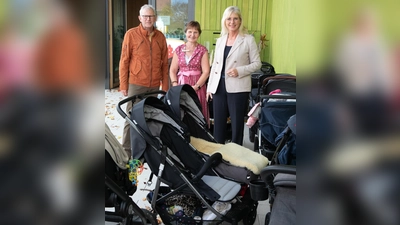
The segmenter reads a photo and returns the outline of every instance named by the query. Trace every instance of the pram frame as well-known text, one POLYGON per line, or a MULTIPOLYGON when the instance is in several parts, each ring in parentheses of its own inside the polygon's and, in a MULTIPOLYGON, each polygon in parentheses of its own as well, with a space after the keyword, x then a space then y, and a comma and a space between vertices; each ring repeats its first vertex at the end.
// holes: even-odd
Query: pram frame
MULTIPOLYGON (((125 225, 129 225, 133 224, 132 220, 134 215, 138 216, 142 222, 142 224, 146 224, 147 218, 146 219, 146 214, 140 209, 138 205, 135 204, 132 200, 107 174, 105 174, 105 183, 106 187, 110 188, 112 192, 116 194, 116 196, 122 200, 120 208, 117 212, 112 212, 106 211, 105 214, 105 221, 112 222, 121 222, 125 225)), ((155 221, 149 221, 152 223, 155 221)))
MULTIPOLYGON (((135 102, 136 99, 143 99, 150 95, 159 93, 160 94, 166 94, 163 91, 159 92, 151 92, 132 96, 124 99, 117 104, 117 111, 137 132, 140 136, 146 140, 154 150, 158 152, 162 158, 162 160, 159 166, 158 172, 156 175, 157 179, 152 199, 151 200, 151 207, 155 211, 157 202, 160 202, 168 197, 178 193, 184 188, 189 187, 196 197, 212 212, 222 221, 216 220, 212 220, 215 221, 221 222, 225 221, 234 224, 238 224, 238 220, 233 217, 231 218, 221 214, 217 210, 213 208, 196 188, 193 184, 201 179, 206 172, 215 164, 222 160, 222 155, 218 153, 211 156, 205 163, 201 169, 191 180, 184 174, 182 172, 168 156, 167 158, 167 146, 157 141, 141 128, 135 120, 131 120, 127 114, 122 110, 121 106, 126 103, 130 101, 135 102), (158 199, 157 199, 159 191, 161 184, 161 179, 165 166, 165 162, 169 164, 180 177, 184 182, 182 185, 158 199)), ((189 142, 189 146, 194 149, 194 148, 189 142)))

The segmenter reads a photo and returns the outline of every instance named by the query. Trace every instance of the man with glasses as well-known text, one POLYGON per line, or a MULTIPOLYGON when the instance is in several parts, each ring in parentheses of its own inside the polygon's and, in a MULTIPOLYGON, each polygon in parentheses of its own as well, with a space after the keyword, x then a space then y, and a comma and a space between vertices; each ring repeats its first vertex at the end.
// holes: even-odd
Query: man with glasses
MULTIPOLYGON (((166 39, 162 32, 159 31, 153 26, 157 19, 154 7, 146 4, 141 7, 138 17, 141 23, 139 26, 129 29, 126 33, 123 41, 119 67, 120 91, 124 96, 132 96, 138 94, 155 91, 161 89, 167 91, 169 87, 168 66, 168 51, 166 39)), ((125 121, 122 144, 126 152, 131 156, 130 131, 130 125, 125 121)), ((128 102, 126 108, 126 113, 132 109, 132 102, 128 102)))

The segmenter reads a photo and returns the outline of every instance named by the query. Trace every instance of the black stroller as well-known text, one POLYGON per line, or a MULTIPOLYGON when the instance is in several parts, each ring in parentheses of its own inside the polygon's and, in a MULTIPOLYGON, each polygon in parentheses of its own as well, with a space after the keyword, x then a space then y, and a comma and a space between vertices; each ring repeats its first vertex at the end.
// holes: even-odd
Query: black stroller
POLYGON ((292 75, 282 74, 277 75, 264 79, 262 89, 264 94, 260 96, 258 120, 251 128, 255 134, 254 141, 254 150, 265 156, 269 159, 271 159, 277 147, 276 138, 285 129, 287 121, 292 115, 296 114, 296 77, 292 75))
POLYGON ((252 83, 252 87, 250 95, 249 106, 251 108, 258 102, 260 101, 259 96, 260 98, 260 93, 263 81, 266 78, 275 75, 275 71, 274 67, 270 64, 266 62, 262 62, 262 65, 259 71, 257 71, 251 74, 252 83))
POLYGON ((221 160, 222 156, 218 153, 214 154, 206 161, 190 143, 190 136, 188 128, 161 99, 151 96, 145 98, 133 106, 130 119, 120 106, 138 96, 133 96, 122 101, 118 105, 117 110, 131 125, 131 142, 137 145, 133 149, 133 157, 137 159, 144 159, 148 164, 151 170, 157 177, 155 189, 149 193, 147 197, 152 207, 160 216, 164 224, 192 224, 206 222, 220 223, 224 221, 235 224, 242 220, 244 224, 253 224, 256 216, 256 209, 249 209, 255 204, 250 204, 246 201, 252 201, 251 198, 246 199, 242 193, 245 186, 239 183, 219 177, 213 169, 221 160), (167 185, 161 187, 161 182, 167 185))
POLYGON ((114 208, 114 212, 110 211, 105 211, 105 221, 110 222, 114 222, 125 225, 136 224, 147 224, 158 225, 155 215, 146 209, 140 209, 132 200, 130 196, 135 193, 136 187, 129 179, 127 165, 128 161, 128 157, 123 149, 121 145, 111 132, 106 123, 105 126, 105 207, 110 207, 114 208))
MULTIPOLYGON (((177 117, 180 118, 183 123, 187 125, 189 132, 192 137, 192 145, 199 144, 201 145, 200 140, 194 140, 193 137, 210 142, 208 145, 213 145, 216 141, 207 127, 205 119, 203 115, 200 103, 196 93, 190 85, 185 84, 172 87, 169 89, 164 98, 164 102, 168 105, 177 117)), ((231 159, 238 147, 231 143, 226 145, 232 145, 232 149, 227 149, 227 152, 222 152, 222 148, 218 147, 217 151, 224 155, 222 162, 214 168, 217 173, 224 178, 233 180, 240 183, 250 183, 250 181, 255 180, 259 178, 259 172, 269 163, 267 158, 261 157, 248 149, 240 149, 245 153, 245 157, 250 165, 247 164, 243 161, 236 164, 236 159, 231 159)), ((200 152, 204 158, 208 158, 209 154, 205 153, 202 148, 198 148, 195 146, 200 152)), ((213 146, 222 146, 218 143, 213 146)))

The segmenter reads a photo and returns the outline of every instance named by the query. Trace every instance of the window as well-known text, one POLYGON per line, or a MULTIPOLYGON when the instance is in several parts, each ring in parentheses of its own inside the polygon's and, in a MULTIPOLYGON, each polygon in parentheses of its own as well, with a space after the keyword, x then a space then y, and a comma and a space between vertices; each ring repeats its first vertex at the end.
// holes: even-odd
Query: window
POLYGON ((158 18, 156 24, 158 29, 164 33, 167 38, 172 38, 184 40, 185 37, 184 32, 184 28, 186 23, 194 19, 194 0, 156 0, 156 7, 158 18))

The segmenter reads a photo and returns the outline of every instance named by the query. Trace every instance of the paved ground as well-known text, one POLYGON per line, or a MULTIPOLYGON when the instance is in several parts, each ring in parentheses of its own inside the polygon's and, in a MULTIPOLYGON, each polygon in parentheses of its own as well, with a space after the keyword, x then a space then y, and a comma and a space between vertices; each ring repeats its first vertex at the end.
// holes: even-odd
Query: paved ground
MULTIPOLYGON (((123 98, 122 94, 115 89, 110 90, 105 90, 105 121, 108 125, 115 136, 122 143, 122 136, 123 130, 124 120, 118 113, 116 109, 118 104, 123 98)), ((142 174, 138 177, 139 183, 138 190, 132 197, 133 201, 142 208, 150 208, 150 204, 145 200, 148 191, 154 188, 155 180, 152 185, 148 185, 148 181, 150 170, 145 163, 145 168, 142 174)), ((266 213, 269 211, 269 207, 268 200, 264 201, 260 201, 258 208, 257 218, 254 224, 257 225, 263 225, 266 213)), ((253 143, 250 142, 248 138, 248 130, 245 126, 244 139, 244 146, 248 148, 253 149, 253 143)), ((112 208, 106 208, 106 210, 112 211, 112 208)), ((122 109, 125 109, 125 105, 123 105, 122 109)), ((105 223, 108 224, 113 224, 111 223, 105 223)))

